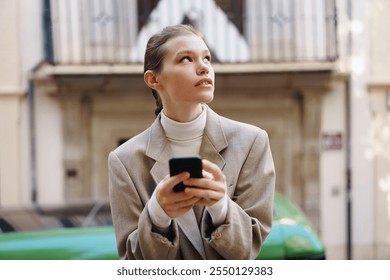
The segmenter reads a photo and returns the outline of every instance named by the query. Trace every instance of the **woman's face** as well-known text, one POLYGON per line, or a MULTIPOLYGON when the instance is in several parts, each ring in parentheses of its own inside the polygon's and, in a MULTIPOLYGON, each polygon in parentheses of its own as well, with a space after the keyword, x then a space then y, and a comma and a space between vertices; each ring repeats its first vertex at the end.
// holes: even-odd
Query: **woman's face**
POLYGON ((158 91, 162 99, 165 113, 169 116, 175 112, 180 114, 198 107, 200 103, 207 103, 213 100, 214 94, 214 71, 211 65, 211 57, 210 52, 204 41, 199 37, 195 35, 185 35, 173 38, 167 41, 164 46, 167 50, 166 54, 162 62, 162 71, 156 75, 158 82, 158 91))

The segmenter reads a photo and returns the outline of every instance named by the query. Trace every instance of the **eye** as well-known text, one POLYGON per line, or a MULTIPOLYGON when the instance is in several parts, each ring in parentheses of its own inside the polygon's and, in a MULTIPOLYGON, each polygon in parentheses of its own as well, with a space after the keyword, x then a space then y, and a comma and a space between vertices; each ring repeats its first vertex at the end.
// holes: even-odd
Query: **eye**
POLYGON ((204 61, 205 60, 209 62, 211 62, 211 57, 212 56, 208 55, 204 57, 204 61))
POLYGON ((180 61, 183 62, 191 62, 192 61, 190 57, 188 56, 183 57, 180 61))

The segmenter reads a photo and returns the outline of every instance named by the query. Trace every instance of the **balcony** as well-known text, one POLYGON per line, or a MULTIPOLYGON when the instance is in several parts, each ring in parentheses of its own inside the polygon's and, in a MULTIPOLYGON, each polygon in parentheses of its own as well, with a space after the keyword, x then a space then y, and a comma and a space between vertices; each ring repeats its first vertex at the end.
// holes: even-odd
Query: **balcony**
POLYGON ((180 23, 190 23, 203 32, 213 55, 213 61, 218 64, 249 65, 257 64, 278 63, 333 62, 338 59, 337 36, 337 19, 335 0, 202 0, 195 1, 185 0, 77 0, 45 0, 45 23, 46 55, 47 61, 54 65, 78 66, 93 65, 103 67, 115 65, 119 70, 121 66, 142 65, 145 46, 149 37, 165 26, 180 23))

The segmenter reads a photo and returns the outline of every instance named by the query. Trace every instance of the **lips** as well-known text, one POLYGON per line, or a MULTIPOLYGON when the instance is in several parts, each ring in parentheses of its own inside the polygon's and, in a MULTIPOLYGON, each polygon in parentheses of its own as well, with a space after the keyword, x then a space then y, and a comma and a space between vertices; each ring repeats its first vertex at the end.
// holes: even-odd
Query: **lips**
POLYGON ((207 78, 206 78, 199 80, 195 85, 195 87, 200 86, 212 86, 212 84, 213 84, 211 79, 207 78))

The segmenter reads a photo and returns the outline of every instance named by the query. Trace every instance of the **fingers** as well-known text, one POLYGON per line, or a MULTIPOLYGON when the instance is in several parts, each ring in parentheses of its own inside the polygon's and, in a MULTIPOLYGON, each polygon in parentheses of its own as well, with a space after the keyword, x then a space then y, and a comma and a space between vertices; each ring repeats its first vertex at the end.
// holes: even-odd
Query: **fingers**
POLYGON ((185 200, 189 199, 188 195, 183 192, 173 192, 173 187, 177 184, 189 178, 190 174, 187 172, 183 172, 179 174, 171 177, 167 176, 158 184, 157 189, 157 198, 160 203, 160 204, 165 202, 166 201, 173 202, 185 200))
POLYGON ((177 217, 185 213, 195 205, 210 206, 214 204, 223 198, 226 192, 226 178, 218 166, 207 160, 203 159, 202 162, 203 171, 202 172, 203 178, 190 178, 190 175, 187 171, 171 177, 167 176, 159 183, 156 189, 156 198, 163 210, 172 218, 177 217), (173 187, 180 182, 181 182, 190 187, 181 192, 173 192, 173 187))
POLYGON ((215 181, 218 181, 225 182, 225 176, 217 165, 205 159, 203 159, 202 162, 202 166, 204 170, 205 171, 212 175, 212 176, 215 181))
POLYGON ((197 197, 201 199, 212 200, 218 201, 219 200, 225 195, 225 189, 224 185, 220 184, 207 184, 208 187, 203 186, 201 187, 192 187, 186 188, 184 192, 188 195, 197 197))
POLYGON ((190 173, 188 172, 183 172, 181 173, 171 177, 170 178, 168 174, 164 179, 165 181, 164 190, 165 188, 168 192, 173 191, 173 187, 177 184, 189 178, 190 177, 190 173))
MULTIPOLYGON (((225 182, 226 178, 218 166, 214 164, 209 161, 204 159, 202 162, 204 170, 202 174, 204 178, 189 178, 183 181, 184 184, 188 186, 192 186, 204 189, 210 189, 219 192, 225 193, 226 188, 226 184, 225 182)), ((190 189, 189 193, 194 193, 190 189)))
POLYGON ((190 198, 183 200, 173 202, 167 201, 165 201, 161 203, 160 204, 163 209, 169 217, 174 218, 178 217, 182 215, 191 209, 194 205, 198 203, 200 199, 196 197, 191 196, 190 198))
POLYGON ((180 211, 187 211, 193 207, 200 199, 196 197, 191 197, 191 198, 167 205, 165 210, 169 212, 180 211))
POLYGON ((177 175, 171 177, 167 176, 160 182, 156 188, 156 196, 157 200, 161 207, 166 213, 169 217, 174 218, 180 216, 189 210, 199 201, 199 197, 195 197, 184 192, 173 192, 173 187, 180 182, 184 181, 189 178, 190 174, 188 172, 184 172, 177 175))
POLYGON ((202 170, 202 177, 205 178, 212 180, 214 179, 214 178, 213 174, 204 170, 202 170))
POLYGON ((195 204, 199 205, 210 206, 214 204, 224 197, 226 190, 225 176, 222 172, 217 165, 214 164, 207 160, 202 160, 203 168, 203 178, 189 178, 183 181, 184 184, 191 187, 185 189, 185 193, 189 195, 194 196, 199 198, 199 201, 195 204))

